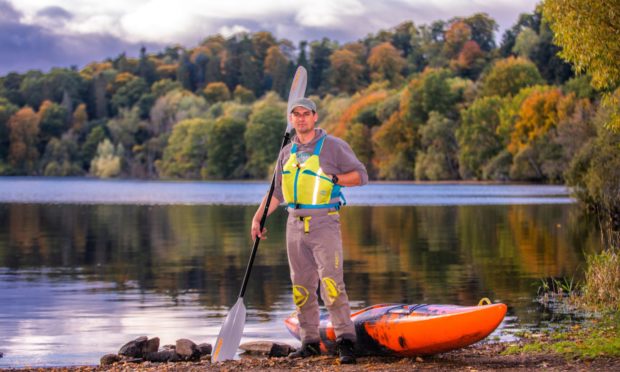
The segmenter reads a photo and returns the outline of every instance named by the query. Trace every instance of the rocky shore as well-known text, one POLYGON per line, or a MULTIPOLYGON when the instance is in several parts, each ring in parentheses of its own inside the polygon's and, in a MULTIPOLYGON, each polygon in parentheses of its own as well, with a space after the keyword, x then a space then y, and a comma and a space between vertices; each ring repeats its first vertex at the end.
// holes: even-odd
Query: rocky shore
POLYGON ((561 355, 545 353, 528 353, 513 355, 501 354, 510 344, 496 343, 475 345, 455 351, 427 357, 400 358, 396 357, 359 357, 357 365, 339 365, 336 358, 332 356, 322 356, 305 359, 290 360, 285 357, 269 356, 275 348, 284 351, 282 344, 267 341, 243 346, 252 349, 245 352, 240 360, 228 361, 221 363, 211 363, 209 354, 198 356, 208 349, 204 344, 196 344, 189 340, 183 341, 179 340, 176 345, 165 345, 155 352, 169 351, 164 355, 171 355, 171 349, 179 356, 177 361, 155 362, 119 354, 122 352, 132 354, 128 351, 153 353, 154 346, 159 340, 144 340, 145 336, 123 346, 117 355, 120 360, 97 366, 79 366, 56 368, 39 368, 7 369, 3 371, 69 371, 73 372, 126 371, 180 371, 288 371, 292 370, 303 371, 307 370, 320 371, 405 371, 420 370, 443 371, 488 371, 499 370, 522 371, 540 370, 553 371, 620 371, 620 357, 603 357, 592 359, 571 359, 561 355))

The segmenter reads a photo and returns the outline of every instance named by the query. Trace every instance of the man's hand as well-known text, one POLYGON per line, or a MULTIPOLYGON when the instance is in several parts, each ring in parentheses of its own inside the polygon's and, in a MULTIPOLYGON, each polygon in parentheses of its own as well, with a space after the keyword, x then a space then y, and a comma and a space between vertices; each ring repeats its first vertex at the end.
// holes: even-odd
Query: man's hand
POLYGON ((263 240, 267 239, 267 229, 265 228, 264 227, 261 233, 260 228, 260 221, 253 220, 252 223, 251 230, 251 234, 252 240, 256 240, 257 237, 263 240))

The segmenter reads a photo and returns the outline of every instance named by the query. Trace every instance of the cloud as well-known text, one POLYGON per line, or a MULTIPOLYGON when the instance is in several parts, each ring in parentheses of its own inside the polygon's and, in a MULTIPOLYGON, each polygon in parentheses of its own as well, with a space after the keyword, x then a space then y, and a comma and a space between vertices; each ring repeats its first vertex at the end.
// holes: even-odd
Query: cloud
POLYGON ((208 1, 200 0, 131 0, 0 0, 0 74, 10 70, 24 71, 30 68, 48 68, 52 66, 82 65, 87 62, 117 55, 122 52, 138 51, 141 44, 146 44, 150 49, 175 44, 192 47, 208 36, 218 33, 228 36, 237 31, 249 32, 270 31, 277 38, 297 42, 301 40, 314 41, 326 37, 344 43, 358 40, 369 34, 393 27, 405 21, 413 21, 416 25, 429 24, 436 20, 447 20, 457 16, 468 16, 478 12, 486 12, 501 25, 496 39, 500 41, 502 32, 516 22, 519 13, 533 11, 538 0, 526 0, 518 2, 511 0, 385 0, 381 1, 363 0, 245 0, 208 1))
MULTIPOLYGON (((111 35, 102 33, 92 33, 72 35, 54 33, 42 26, 25 24, 21 21, 22 15, 5 1, 0 1, 0 29, 0 71, 3 75, 13 71, 22 72, 32 69, 49 70, 52 66, 57 67, 83 66, 91 62, 115 56, 125 51, 129 55, 138 55, 142 43, 130 43, 111 35)), ((64 13, 58 9, 46 12, 46 16, 55 16, 61 19, 67 19, 71 16, 69 12, 64 13)), ((150 50, 161 50, 164 45, 156 43, 145 43, 150 50)))

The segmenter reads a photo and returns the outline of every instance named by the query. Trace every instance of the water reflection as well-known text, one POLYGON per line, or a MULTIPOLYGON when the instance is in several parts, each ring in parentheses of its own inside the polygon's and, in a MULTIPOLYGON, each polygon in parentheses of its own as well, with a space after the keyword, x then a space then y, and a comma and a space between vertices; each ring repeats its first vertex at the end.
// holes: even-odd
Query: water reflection
MULTIPOLYGON (((160 336, 165 344, 183 336, 213 343, 228 308, 235 302, 251 247, 248 233, 255 206, 181 206, 0 204, 0 332, 4 341, 0 348, 6 355, 0 362, 0 366, 16 365, 96 363, 101 354, 114 351, 127 340, 140 335, 160 336)), ((535 323, 541 320, 532 301, 540 277, 572 276, 584 262, 584 253, 599 249, 598 237, 591 223, 581 216, 577 206, 569 204, 530 205, 347 207, 342 212, 346 280, 349 294, 356 308, 383 302, 475 304, 483 296, 509 303, 511 318, 523 323, 535 323)), ((245 300, 249 312, 245 339, 290 339, 281 322, 293 310, 284 240, 285 213, 279 210, 268 220, 269 238, 261 244, 245 300)))

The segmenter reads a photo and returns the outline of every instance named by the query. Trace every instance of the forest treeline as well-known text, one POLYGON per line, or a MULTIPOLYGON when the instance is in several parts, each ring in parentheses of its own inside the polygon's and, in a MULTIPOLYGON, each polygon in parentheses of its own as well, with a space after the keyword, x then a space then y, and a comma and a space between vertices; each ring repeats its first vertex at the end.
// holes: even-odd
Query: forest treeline
POLYGON ((497 21, 482 13, 422 25, 406 22, 344 45, 327 38, 295 44, 266 32, 242 33, 230 37, 210 36, 193 48, 171 46, 160 52, 148 53, 143 47, 138 58, 129 58, 124 54, 77 69, 55 68, 48 72, 10 73, 0 78, 0 175, 80 176, 182 179, 231 179, 264 178, 271 172, 286 123, 284 102, 295 67, 306 66, 309 76, 307 95, 317 100, 321 126, 331 133, 347 140, 366 165, 373 180, 505 180, 561 183, 584 174, 578 166, 609 120, 610 110, 601 103, 601 93, 592 88, 589 74, 575 76, 571 65, 559 58, 551 29, 538 10, 519 16, 515 24, 502 35, 500 45, 496 44, 497 21))

